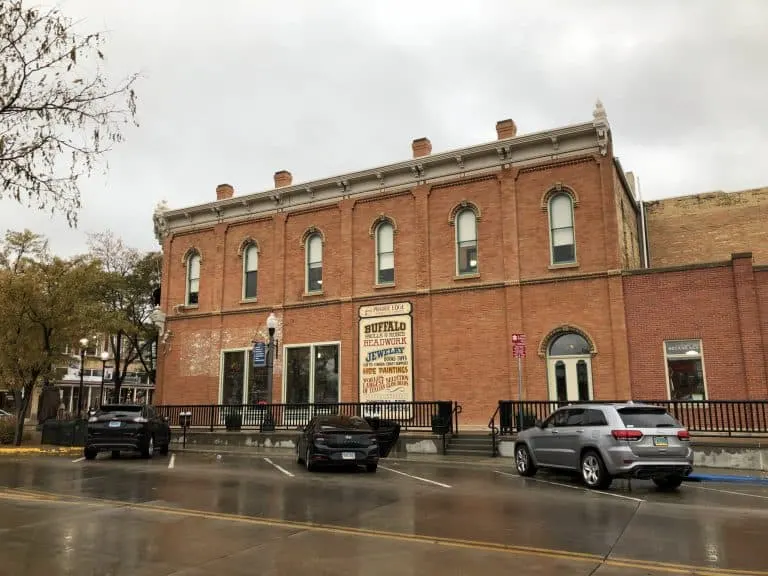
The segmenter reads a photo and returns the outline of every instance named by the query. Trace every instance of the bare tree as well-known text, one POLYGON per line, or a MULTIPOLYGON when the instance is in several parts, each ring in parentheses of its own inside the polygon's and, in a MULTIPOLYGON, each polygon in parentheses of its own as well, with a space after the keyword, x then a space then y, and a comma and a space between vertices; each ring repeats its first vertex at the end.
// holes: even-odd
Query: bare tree
POLYGON ((133 87, 139 75, 133 74, 111 87, 100 65, 104 59, 102 33, 79 34, 74 23, 55 8, 45 11, 24 7, 24 0, 1 0, 0 5, 0 199, 6 196, 50 211, 64 213, 70 226, 76 226, 80 200, 79 177, 90 175, 114 144, 123 140, 122 128, 127 123, 136 123, 136 97, 133 87))

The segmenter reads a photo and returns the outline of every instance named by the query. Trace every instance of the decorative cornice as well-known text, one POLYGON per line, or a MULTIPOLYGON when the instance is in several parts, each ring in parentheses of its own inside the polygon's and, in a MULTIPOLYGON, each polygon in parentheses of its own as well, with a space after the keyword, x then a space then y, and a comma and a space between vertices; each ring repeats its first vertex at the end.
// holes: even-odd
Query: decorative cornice
POLYGON ((155 233, 159 243, 167 235, 179 231, 236 219, 282 212, 292 212, 296 209, 314 207, 321 203, 347 197, 430 182, 440 181, 503 166, 522 166, 552 162, 553 142, 557 142, 557 159, 562 160, 591 153, 606 154, 608 137, 607 120, 598 113, 593 121, 525 135, 412 159, 402 162, 318 180, 174 210, 159 205, 154 214, 155 233))

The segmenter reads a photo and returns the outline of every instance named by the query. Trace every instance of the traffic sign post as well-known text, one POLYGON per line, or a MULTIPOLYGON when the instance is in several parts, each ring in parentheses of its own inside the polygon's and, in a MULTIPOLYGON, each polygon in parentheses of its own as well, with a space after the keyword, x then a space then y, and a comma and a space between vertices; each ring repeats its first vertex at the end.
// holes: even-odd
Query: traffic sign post
POLYGON ((512 334, 512 340, 513 356, 517 359, 518 379, 518 404, 519 408, 518 413, 517 430, 518 432, 522 431, 523 421, 523 385, 522 364, 522 360, 526 355, 526 338, 525 334, 519 333, 512 334))

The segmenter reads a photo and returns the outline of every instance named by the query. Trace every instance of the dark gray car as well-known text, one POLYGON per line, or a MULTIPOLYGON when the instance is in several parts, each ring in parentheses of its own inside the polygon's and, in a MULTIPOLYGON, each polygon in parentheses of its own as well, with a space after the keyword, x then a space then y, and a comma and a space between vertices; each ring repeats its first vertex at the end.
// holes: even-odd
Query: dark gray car
POLYGON ((518 473, 523 476, 533 476, 539 468, 555 469, 579 472, 587 487, 601 489, 607 488, 615 477, 652 479, 660 489, 676 489, 693 469, 693 452, 688 431, 662 407, 629 402, 622 404, 573 404, 558 409, 545 420, 519 434, 515 444, 515 457, 518 473))

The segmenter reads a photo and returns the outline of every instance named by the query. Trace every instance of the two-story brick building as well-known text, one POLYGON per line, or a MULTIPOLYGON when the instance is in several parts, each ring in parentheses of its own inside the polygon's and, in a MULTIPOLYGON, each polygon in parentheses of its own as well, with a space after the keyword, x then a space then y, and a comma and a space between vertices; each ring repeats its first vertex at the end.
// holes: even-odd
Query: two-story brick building
POLYGON ((749 257, 664 271, 646 267, 653 262, 654 228, 617 157, 605 111, 599 103, 590 122, 520 136, 512 119, 497 122, 497 140, 457 150, 433 154, 428 138, 413 140, 410 160, 296 185, 288 171, 277 171, 273 190, 238 196, 230 185, 217 186, 215 201, 197 206, 155 212, 155 228, 164 253, 162 309, 167 318, 158 356, 157 403, 308 402, 388 400, 460 400, 464 422, 485 423, 500 398, 517 398, 517 366, 510 347, 513 333, 526 334, 528 354, 523 362, 526 399, 710 397, 766 397, 764 337, 768 332, 768 271, 753 268, 749 257), (264 377, 250 367, 252 342, 266 337, 266 319, 271 312, 278 317, 278 354, 272 391, 266 390, 264 377))

